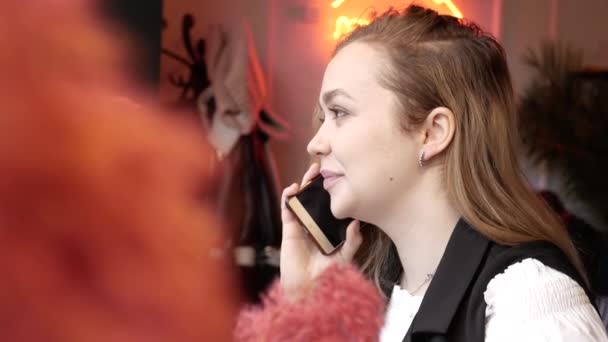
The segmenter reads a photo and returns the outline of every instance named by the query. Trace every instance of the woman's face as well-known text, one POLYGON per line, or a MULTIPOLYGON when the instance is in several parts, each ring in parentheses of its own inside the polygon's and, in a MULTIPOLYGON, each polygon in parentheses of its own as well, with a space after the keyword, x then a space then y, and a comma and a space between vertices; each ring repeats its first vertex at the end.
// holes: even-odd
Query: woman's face
POLYGON ((408 200, 408 195, 420 176, 418 168, 419 147, 422 143, 422 139, 417 139, 415 133, 405 133, 401 127, 399 120, 405 113, 398 112, 397 99, 393 93, 379 85, 379 68, 388 61, 371 45, 355 42, 346 46, 331 60, 326 69, 321 88, 320 101, 322 125, 308 145, 308 153, 319 157, 325 186, 331 196, 331 209, 334 215, 339 218, 350 217, 373 223, 385 213, 408 200))

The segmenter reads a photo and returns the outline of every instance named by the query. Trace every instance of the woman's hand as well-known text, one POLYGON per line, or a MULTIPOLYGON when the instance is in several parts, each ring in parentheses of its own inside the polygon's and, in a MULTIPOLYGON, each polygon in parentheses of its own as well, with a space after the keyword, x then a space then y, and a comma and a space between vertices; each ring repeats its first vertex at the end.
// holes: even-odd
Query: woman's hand
POLYGON ((282 229, 282 238, 280 264, 281 278, 281 285, 286 294, 291 297, 297 297, 298 293, 308 287, 317 276, 333 263, 338 262, 351 262, 362 241, 360 230, 360 224, 359 220, 353 220, 347 228, 346 240, 339 251, 329 256, 323 255, 308 235, 304 227, 299 223, 294 215, 286 206, 287 199, 298 192, 300 187, 315 177, 319 172, 319 164, 313 163, 303 177, 301 185, 295 183, 283 190, 281 201, 282 229))

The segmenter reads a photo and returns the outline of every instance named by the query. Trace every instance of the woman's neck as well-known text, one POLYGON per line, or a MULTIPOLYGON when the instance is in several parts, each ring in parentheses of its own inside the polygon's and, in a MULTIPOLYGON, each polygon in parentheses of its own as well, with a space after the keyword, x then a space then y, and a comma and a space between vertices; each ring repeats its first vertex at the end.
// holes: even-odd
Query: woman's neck
POLYGON ((449 202, 445 193, 433 186, 422 186, 415 190, 415 195, 405 196, 401 203, 395 203, 393 213, 388 213, 378 225, 391 239, 395 244, 404 272, 400 280, 400 286, 415 294, 423 294, 430 281, 426 281, 430 274, 434 274, 444 252, 450 237, 461 215, 449 202))

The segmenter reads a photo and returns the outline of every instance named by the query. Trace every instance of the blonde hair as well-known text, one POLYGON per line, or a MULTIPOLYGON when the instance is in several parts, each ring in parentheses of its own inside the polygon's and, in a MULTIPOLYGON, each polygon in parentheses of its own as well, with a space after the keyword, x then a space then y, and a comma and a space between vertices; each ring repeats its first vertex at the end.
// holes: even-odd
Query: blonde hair
MULTIPOLYGON (((483 235, 499 244, 514 245, 537 240, 548 241, 561 249, 587 282, 580 258, 565 228, 559 219, 529 187, 519 167, 516 152, 518 142, 514 96, 504 51, 495 39, 480 30, 476 25, 417 6, 410 6, 402 12, 392 9, 374 18, 369 25, 358 27, 338 43, 334 55, 348 44, 359 41, 370 44, 382 51, 389 61, 380 75, 380 83, 396 95, 403 117, 402 126, 406 131, 417 127, 434 108, 442 106, 452 109, 456 120, 456 132, 452 142, 445 152, 445 184, 449 199, 467 222, 483 235)), ((366 274, 375 280, 378 287, 385 290, 398 279, 401 269, 394 245, 386 235, 378 229, 364 229, 364 244, 355 257, 366 274)))

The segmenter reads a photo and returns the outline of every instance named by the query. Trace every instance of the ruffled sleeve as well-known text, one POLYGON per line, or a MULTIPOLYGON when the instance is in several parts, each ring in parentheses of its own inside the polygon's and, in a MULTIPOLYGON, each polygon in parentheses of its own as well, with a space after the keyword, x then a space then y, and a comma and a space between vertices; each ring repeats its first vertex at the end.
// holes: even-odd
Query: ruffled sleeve
POLYGON ((489 283, 484 295, 487 306, 486 311, 486 341, 490 342, 503 341, 608 341, 605 329, 599 316, 582 287, 575 281, 566 275, 545 265, 538 260, 529 258, 510 266, 502 273, 493 278, 489 283))

